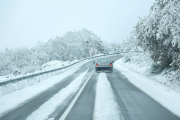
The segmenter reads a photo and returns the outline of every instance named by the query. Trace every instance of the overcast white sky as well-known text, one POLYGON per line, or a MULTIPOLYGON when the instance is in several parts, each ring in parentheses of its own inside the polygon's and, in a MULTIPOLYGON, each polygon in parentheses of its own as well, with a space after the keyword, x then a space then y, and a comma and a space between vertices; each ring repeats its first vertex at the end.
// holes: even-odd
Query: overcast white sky
POLYGON ((126 39, 131 31, 133 26, 140 19, 137 17, 142 17, 148 14, 151 6, 155 0, 1 0, 0 3, 0 50, 7 48, 26 47, 30 48, 36 45, 39 41, 44 42, 48 41, 52 37, 58 36, 62 36, 68 31, 79 30, 83 28, 87 28, 102 38, 100 39, 112 42, 120 42, 126 39))

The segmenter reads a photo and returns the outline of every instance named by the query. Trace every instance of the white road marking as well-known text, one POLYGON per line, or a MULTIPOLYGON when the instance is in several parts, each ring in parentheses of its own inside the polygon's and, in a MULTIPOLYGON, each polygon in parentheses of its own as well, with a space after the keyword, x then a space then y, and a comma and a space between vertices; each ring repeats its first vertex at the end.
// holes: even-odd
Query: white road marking
POLYGON ((64 120, 67 116, 74 105, 78 98, 82 92, 84 88, 89 80, 91 76, 94 71, 93 71, 88 78, 79 91, 73 100, 63 114, 59 120, 64 120))

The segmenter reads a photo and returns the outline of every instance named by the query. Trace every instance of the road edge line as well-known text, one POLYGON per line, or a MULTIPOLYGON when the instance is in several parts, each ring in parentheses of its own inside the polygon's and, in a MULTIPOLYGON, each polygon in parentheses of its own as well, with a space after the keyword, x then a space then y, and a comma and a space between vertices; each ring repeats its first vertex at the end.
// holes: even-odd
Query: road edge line
POLYGON ((65 119, 71 110, 77 100, 82 92, 87 83, 92 75, 92 74, 94 71, 93 69, 93 71, 88 78, 81 88, 77 94, 68 107, 62 115, 59 120, 65 120, 65 119))

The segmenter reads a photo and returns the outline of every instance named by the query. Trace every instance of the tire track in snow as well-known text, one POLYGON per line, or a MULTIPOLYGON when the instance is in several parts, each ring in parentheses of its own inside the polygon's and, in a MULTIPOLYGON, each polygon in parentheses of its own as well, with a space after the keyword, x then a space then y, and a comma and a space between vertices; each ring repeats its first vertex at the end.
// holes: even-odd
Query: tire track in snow
POLYGON ((85 72, 80 75, 65 88, 63 88, 60 92, 55 95, 41 106, 40 106, 38 110, 34 111, 27 119, 28 120, 42 120, 47 119, 50 114, 54 112, 55 109, 56 111, 56 107, 59 106, 59 105, 64 103, 64 99, 65 101, 69 96, 70 95, 71 95, 77 91, 80 86, 82 82, 84 77, 88 71, 87 69, 85 72))
POLYGON ((82 88, 87 81, 89 81, 89 77, 91 77, 92 73, 93 70, 95 70, 91 67, 90 67, 88 72, 85 76, 81 85, 77 91, 75 91, 77 92, 71 95, 65 100, 65 104, 63 104, 57 107, 57 109, 50 115, 48 120, 52 120, 50 119, 53 118, 53 120, 59 120, 63 115, 69 106, 75 98, 80 90, 81 88, 82 90, 82 88))
POLYGON ((123 116, 117 103, 115 99, 116 99, 110 84, 109 81, 108 81, 105 73, 100 73, 98 79, 96 90, 95 104, 94 111, 94 120, 124 120, 123 116))
MULTIPOLYGON (((1 111, 0 115, 0 120, 24 120, 33 112, 38 109, 41 105, 47 101, 62 89, 69 85, 72 81, 76 78, 84 71, 88 68, 89 68, 90 63, 89 63, 82 65, 76 70, 67 75, 65 75, 66 77, 61 78, 60 79, 59 82, 54 83, 53 85, 47 86, 45 88, 47 87, 48 88, 40 91, 39 90, 37 86, 35 84, 36 88, 35 89, 38 89, 39 92, 37 92, 35 93, 34 91, 34 85, 32 86, 27 87, 28 90, 26 92, 26 88, 19 91, 17 91, 18 93, 17 95, 16 92, 12 93, 6 96, 3 97, 6 97, 2 100, 0 99, 2 102, 4 106, 3 108, 1 105, 0 110, 4 112, 2 113, 1 111), (14 98, 13 103, 11 98, 14 98), (31 91, 30 89, 33 88, 33 90, 31 91), (21 99, 22 97, 20 96, 23 96, 23 99, 21 99), (20 100, 22 101, 19 102, 19 99, 20 100), (10 95, 13 94, 12 96, 10 95), (17 99, 18 96, 18 100, 17 99), (21 93, 23 94, 20 94, 21 93), (25 97, 27 98, 24 98, 25 97)), ((59 79, 59 78, 52 78, 55 79, 59 79)), ((44 83, 47 84, 47 83, 48 82, 44 83)), ((51 82, 50 80, 49 82, 51 82)))

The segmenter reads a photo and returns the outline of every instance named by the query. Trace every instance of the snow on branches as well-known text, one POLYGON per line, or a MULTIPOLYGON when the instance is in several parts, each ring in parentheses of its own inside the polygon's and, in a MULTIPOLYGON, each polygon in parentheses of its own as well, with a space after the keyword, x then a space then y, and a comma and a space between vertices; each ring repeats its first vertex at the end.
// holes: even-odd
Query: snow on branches
MULTIPOLYGON (((136 36, 137 44, 142 47, 145 51, 149 51, 151 53, 151 57, 156 63, 160 63, 163 67, 168 67, 171 63, 177 63, 178 57, 180 54, 180 0, 156 0, 151 9, 151 13, 143 18, 141 18, 139 22, 135 25, 134 30, 134 35, 136 36)), ((173 64, 175 68, 179 68, 180 66, 179 64, 173 64)))
POLYGON ((77 60, 91 56, 93 56, 97 54, 102 53, 116 52, 120 46, 117 45, 119 44, 109 44, 111 43, 101 41, 100 37, 97 36, 97 35, 90 31, 86 29, 81 29, 83 30, 75 31, 70 31, 66 33, 63 37, 57 37, 49 40, 48 42, 44 43, 40 43, 40 42, 34 47, 30 49, 26 48, 19 48, 14 50, 10 49, 7 49, 3 52, 0 51, 0 76, 5 75, 12 74, 16 75, 26 73, 32 72, 36 70, 39 70, 43 64, 47 63, 54 60, 65 61, 70 61, 77 60))

